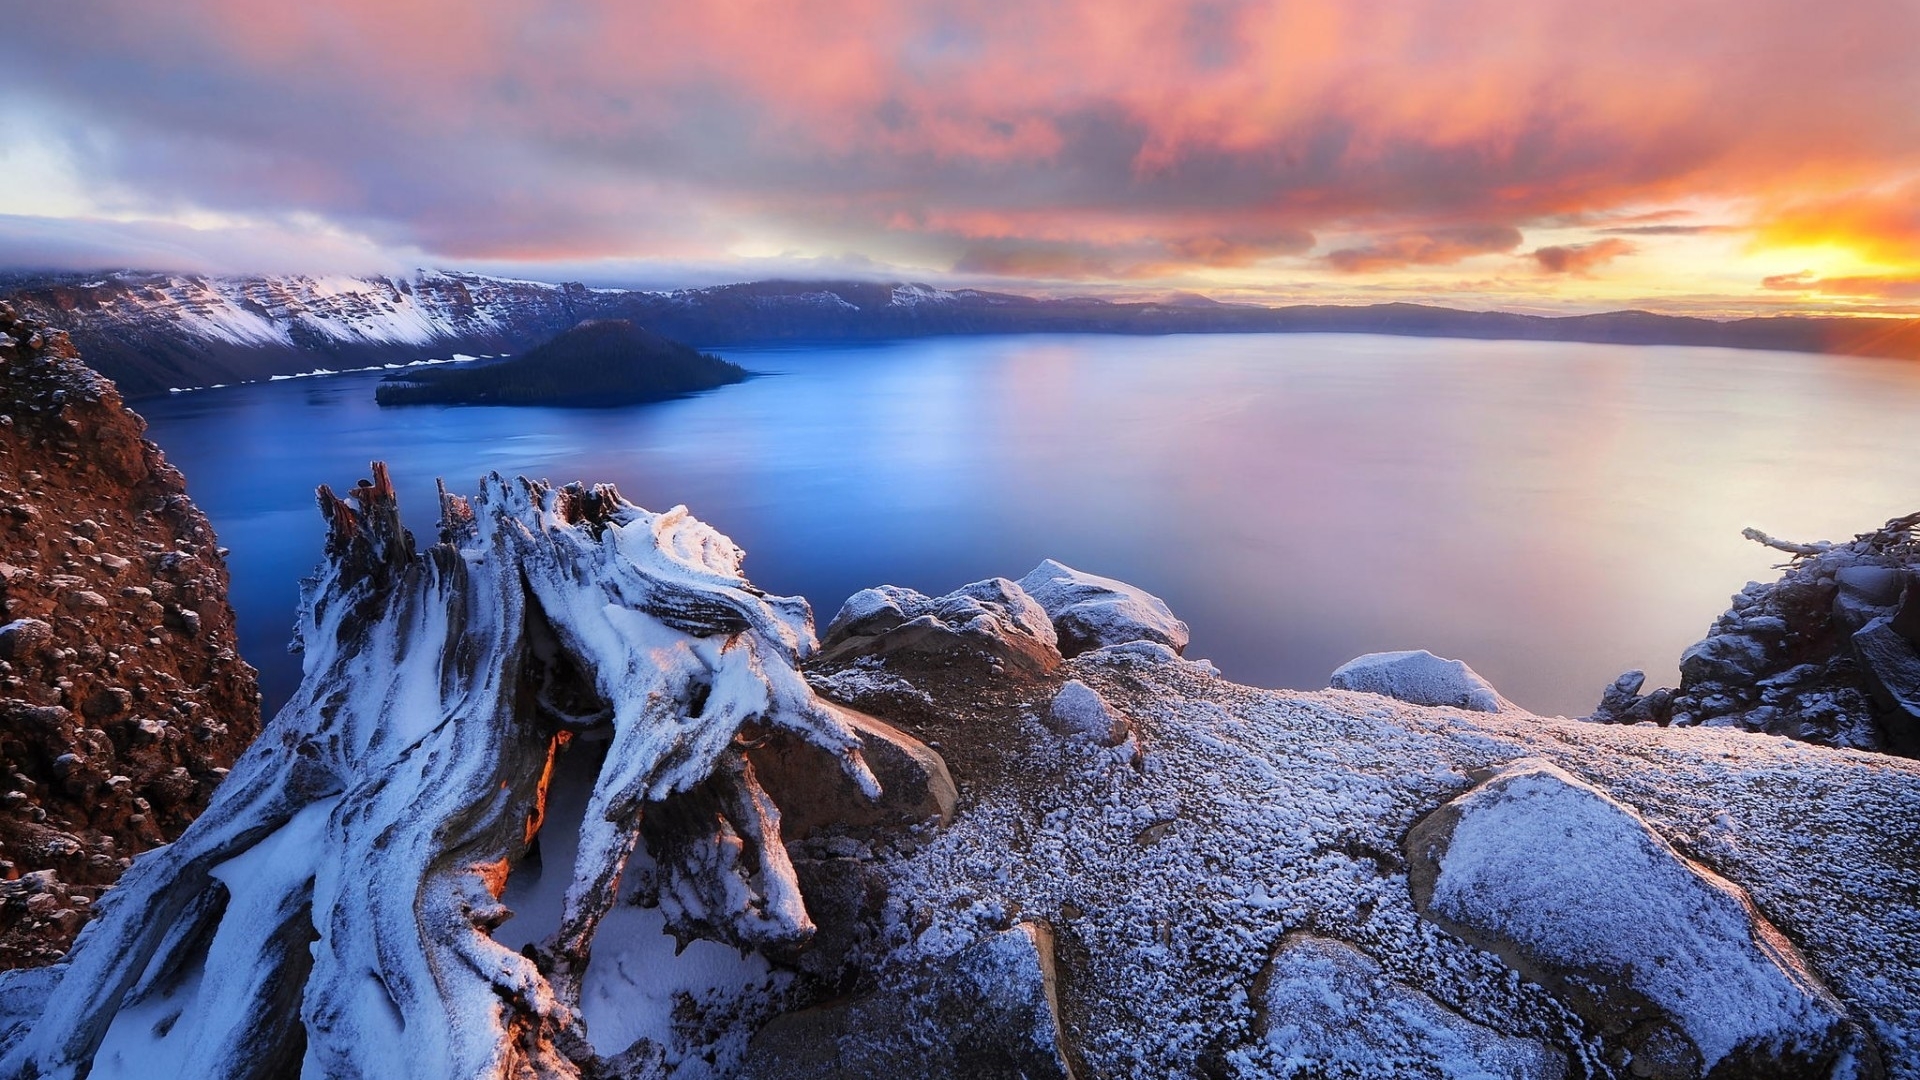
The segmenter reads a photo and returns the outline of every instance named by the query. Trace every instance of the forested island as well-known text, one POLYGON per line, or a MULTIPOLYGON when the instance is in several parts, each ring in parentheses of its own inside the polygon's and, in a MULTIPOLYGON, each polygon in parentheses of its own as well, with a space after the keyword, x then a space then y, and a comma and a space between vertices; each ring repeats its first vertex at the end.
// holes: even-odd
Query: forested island
POLYGON ((579 406, 622 405, 663 400, 745 380, 751 374, 740 366, 640 328, 628 320, 608 319, 584 321, 532 350, 504 361, 414 372, 392 378, 376 388, 376 399, 380 405, 439 404, 533 404, 579 406))

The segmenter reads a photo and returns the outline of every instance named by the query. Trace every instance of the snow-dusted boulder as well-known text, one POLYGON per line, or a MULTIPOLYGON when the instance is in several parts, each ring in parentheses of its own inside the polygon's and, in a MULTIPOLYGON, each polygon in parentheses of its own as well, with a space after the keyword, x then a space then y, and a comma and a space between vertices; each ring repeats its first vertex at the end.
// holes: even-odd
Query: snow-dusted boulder
POLYGON ((31 1016, 0 1020, 0 1076, 181 1077, 560 1078, 600 1067, 581 1007, 597 933, 613 909, 644 827, 653 865, 644 874, 666 930, 746 948, 795 948, 813 933, 780 833, 778 808, 758 784, 743 735, 774 730, 812 744, 870 795, 880 794, 847 720, 815 699, 796 667, 814 645, 805 601, 765 596, 740 576, 741 550, 680 508, 655 515, 622 500, 614 490, 487 479, 474 503, 442 493, 441 543, 416 555, 383 468, 350 494, 354 505, 321 488, 328 557, 303 594, 304 680, 298 692, 233 768, 205 813, 173 844, 139 858, 101 905, 31 1016), (547 844, 549 878, 565 886, 513 928, 524 954, 493 935, 515 913, 501 902, 543 830, 557 760, 582 741, 605 755, 584 781, 563 845, 547 844))
POLYGON ((1424 649, 1366 654, 1349 661, 1333 671, 1330 686, 1335 689, 1373 693, 1417 705, 1458 707, 1481 712, 1500 712, 1504 703, 1497 691, 1484 679, 1463 662, 1439 657, 1424 649))
POLYGON ((1451 931, 1512 963, 1523 975, 1553 990, 1608 1040, 1630 1055, 1633 1075, 1681 1079, 1705 1076, 1823 1075, 1865 1049, 1846 1012, 1789 941, 1760 915, 1743 889, 1684 858, 1632 810, 1547 762, 1535 759, 1510 765, 1424 820, 1406 839, 1410 881, 1419 910, 1451 931))
POLYGON ((1044 608, 1057 634, 1061 653, 1068 658, 1092 649, 1138 641, 1156 642, 1182 653, 1190 638, 1188 625, 1174 616, 1162 599, 1124 582, 1078 571, 1049 558, 1018 581, 1021 588, 1044 608))
POLYGON ((1048 724, 1056 731, 1066 735, 1086 737, 1104 746, 1116 746, 1124 742, 1132 732, 1127 719, 1111 707, 1094 689, 1077 679, 1067 681, 1049 705, 1048 724))
POLYGON ((820 660, 828 665, 861 657, 906 652, 949 659, 962 652, 981 654, 1037 671, 1051 671, 1061 660, 1055 628, 1046 611, 1016 583, 1001 577, 968 584, 942 597, 928 597, 912 589, 889 585, 860 591, 847 600, 830 624, 823 639, 820 660))
POLYGON ((1234 1055, 1234 1065, 1248 1075, 1284 1076, 1302 1069, 1318 1075, 1361 1074, 1395 1066, 1409 1075, 1500 1077, 1557 1080, 1568 1075, 1567 1056, 1536 1040, 1507 1035, 1471 1020, 1419 990, 1391 979, 1377 962, 1344 941, 1302 933, 1288 934, 1258 980, 1263 987, 1257 1000, 1259 1041, 1234 1055))

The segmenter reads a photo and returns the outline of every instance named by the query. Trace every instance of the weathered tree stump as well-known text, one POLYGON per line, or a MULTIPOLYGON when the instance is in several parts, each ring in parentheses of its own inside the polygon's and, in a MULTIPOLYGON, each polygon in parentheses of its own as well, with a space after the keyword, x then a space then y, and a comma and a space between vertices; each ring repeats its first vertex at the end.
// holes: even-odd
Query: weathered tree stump
POLYGON ((610 487, 560 487, 488 476, 473 503, 442 491, 440 543, 416 554, 383 466, 343 499, 321 487, 327 559, 303 592, 304 681, 179 841, 136 861, 63 964, 4 994, 45 988, 44 1004, 0 1033, 0 1076, 272 1076, 293 1072, 338 1077, 569 1077, 591 1059, 578 1014, 579 978, 650 807, 694 792, 650 823, 662 874, 676 882, 670 927, 749 946, 798 945, 813 932, 779 836, 778 811, 757 782, 744 751, 753 734, 781 728, 836 755, 869 795, 879 793, 851 728, 815 700, 796 667, 816 645, 805 601, 764 596, 740 575, 740 549, 679 507, 658 515, 633 506, 610 487), (610 752, 593 786, 559 926, 525 956, 498 945, 488 933, 510 915, 497 898, 540 827, 554 755, 577 730, 611 728, 610 752))

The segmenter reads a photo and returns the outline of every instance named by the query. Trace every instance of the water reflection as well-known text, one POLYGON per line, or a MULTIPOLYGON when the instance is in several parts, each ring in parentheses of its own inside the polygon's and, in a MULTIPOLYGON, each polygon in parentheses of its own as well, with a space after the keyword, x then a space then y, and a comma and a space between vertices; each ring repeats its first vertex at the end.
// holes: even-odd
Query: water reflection
POLYGON ((1670 682, 1673 662, 1746 579, 1769 576, 1769 553, 1739 539, 1745 524, 1794 538, 1844 536, 1920 506, 1920 369, 1896 363, 1723 350, 1429 340, 1343 335, 1027 336, 727 353, 767 377, 680 402, 607 410, 418 407, 383 411, 372 405, 373 374, 214 390, 141 403, 152 429, 230 548, 244 654, 261 668, 271 706, 285 699, 299 675, 284 651, 297 591, 321 547, 312 485, 352 483, 374 457, 391 461, 413 527, 431 530, 433 477, 465 490, 483 472, 615 481, 630 498, 657 509, 682 501, 748 549, 748 571, 763 588, 808 596, 823 622, 850 591, 884 581, 937 592, 989 574, 1017 576, 1047 556, 1154 589, 1195 627, 1194 650, 1242 682, 1318 688, 1335 665, 1362 651, 1418 646, 1467 660, 1516 701, 1544 712, 1584 713, 1613 674, 1637 665, 1670 682))

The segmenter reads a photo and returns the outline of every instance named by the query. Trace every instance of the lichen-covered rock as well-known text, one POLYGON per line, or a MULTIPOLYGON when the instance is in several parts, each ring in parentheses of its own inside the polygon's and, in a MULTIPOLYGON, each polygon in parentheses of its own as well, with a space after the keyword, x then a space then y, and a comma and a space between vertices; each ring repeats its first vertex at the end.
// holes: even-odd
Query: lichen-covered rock
POLYGON ((54 879, 45 889, 0 891, 0 968, 47 963, 61 956, 93 910, 92 903, 136 854, 174 839, 198 813, 260 725, 255 673, 238 655, 224 560, 207 520, 187 497, 184 481, 143 433, 144 423, 124 406, 114 385, 83 366, 63 333, 20 318, 0 303, 0 615, 0 878, 54 879))
POLYGON ((1685 859, 1631 810, 1549 763, 1533 760, 1507 766, 1421 822, 1405 840, 1411 887, 1421 913, 1469 941, 1502 957, 1528 978, 1553 990, 1620 1051, 1633 1076, 1678 1080, 1765 1075, 1826 1076, 1843 1060, 1861 1058, 1864 1042, 1842 1006, 1783 935, 1762 917, 1741 888, 1685 859))
POLYGON ((830 664, 860 657, 907 651, 925 656, 977 655, 1040 672, 1051 671, 1061 659, 1054 625, 1045 610, 1019 585, 1002 577, 966 585, 942 597, 929 597, 907 588, 887 586, 864 590, 849 598, 829 625, 821 645, 820 662, 830 664))
POLYGON ((1500 712, 1505 702, 1492 686, 1463 662, 1441 658, 1424 649, 1366 654, 1344 663, 1332 673, 1330 685, 1333 689, 1373 693, 1418 705, 1458 707, 1481 712, 1500 712))
POLYGON ((1181 654, 1191 638, 1188 625, 1174 616, 1162 599, 1127 583, 1079 571, 1049 558, 1018 581, 1021 588, 1044 608, 1057 634, 1061 653, 1068 658, 1089 650, 1139 641, 1160 643, 1181 654))
POLYGON ((1233 1065, 1248 1075, 1375 1073, 1389 1069, 1404 1077, 1506 1077, 1518 1080, 1559 1080, 1569 1074, 1566 1055, 1536 1040, 1506 1035, 1471 1020, 1419 990, 1390 979, 1378 963, 1346 942, 1305 933, 1287 934, 1256 984, 1256 1026, 1259 1042, 1233 1054, 1233 1065))

